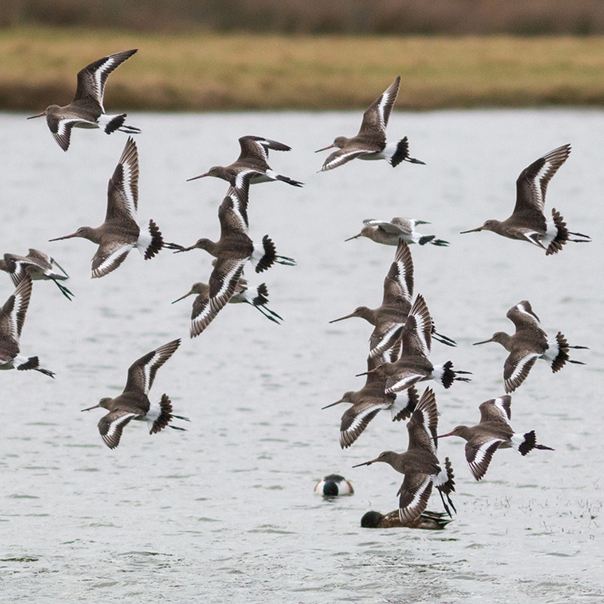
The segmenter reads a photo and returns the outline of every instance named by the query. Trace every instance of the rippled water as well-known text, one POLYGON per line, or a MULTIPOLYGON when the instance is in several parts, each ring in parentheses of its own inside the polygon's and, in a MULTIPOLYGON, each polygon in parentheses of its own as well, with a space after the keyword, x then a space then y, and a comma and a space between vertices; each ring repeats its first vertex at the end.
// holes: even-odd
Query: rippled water
MULTIPOLYGON (((604 123, 599 111, 474 111, 392 115, 390 135, 409 135, 412 153, 428 166, 403 165, 394 170, 384 162, 355 162, 328 173, 316 174, 325 156, 311 153, 339 135, 357 132, 359 113, 302 114, 131 115, 131 123, 144 129, 137 139, 141 160, 140 218, 155 218, 167 240, 190 245, 200 236, 218 236, 217 208, 227 187, 217 179, 184 182, 214 164, 228 163, 238 155, 237 137, 255 133, 291 144, 295 151, 271 155, 272 167, 307 184, 300 190, 281 183, 253 186, 249 211, 252 236, 272 235, 280 253, 298 259, 296 268, 277 266, 262 276, 269 286, 271 307, 286 319, 279 327, 248 306, 228 306, 200 338, 188 339, 189 301, 169 304, 210 273, 210 257, 200 251, 176 256, 168 252, 147 263, 134 251, 120 269, 103 279, 90 280, 90 260, 96 247, 83 239, 47 243, 84 225, 99 226, 105 215, 107 182, 123 149, 125 135, 76 130, 69 153, 61 152, 42 121, 28 122, 20 115, 0 115, 1 252, 24 253, 30 246, 51 252, 70 274, 71 304, 52 283, 36 283, 20 346, 58 374, 54 381, 38 373, 1 372, 0 595, 8 602, 447 602, 601 602, 604 597, 602 527, 604 429, 601 421, 603 304, 603 259, 604 123), (547 332, 563 331, 570 342, 591 347, 575 353, 587 366, 569 365, 555 376, 540 362, 513 398, 513 426, 519 431, 536 430, 540 442, 556 448, 522 457, 510 450, 497 453, 485 479, 477 484, 465 464, 463 442, 448 438, 439 448, 454 464, 457 481, 455 520, 443 532, 360 529, 360 518, 367 510, 392 511, 401 477, 385 464, 351 469, 385 449, 405 450, 406 428, 378 415, 353 448, 342 452, 337 441, 342 408, 320 409, 362 385, 370 326, 359 319, 328 325, 360 304, 377 307, 394 249, 361 239, 345 243, 367 217, 388 219, 399 214, 433 222, 424 229, 452 242, 450 248, 413 247, 416 290, 424 295, 440 331, 457 340, 456 350, 435 343, 432 357, 474 372, 472 383, 436 389, 441 431, 478 420, 478 404, 503 393, 501 377, 505 351, 496 345, 472 348, 471 343, 513 326, 504 315, 513 304, 528 298, 547 332), (590 245, 569 244, 561 254, 547 258, 538 249, 488 233, 457 234, 490 218, 506 218, 513 208, 516 176, 533 160, 567 141, 574 145, 571 156, 549 185, 547 207, 560 209, 571 229, 593 235, 590 245), (79 411, 121 391, 129 364, 150 350, 180 335, 183 345, 158 374, 152 394, 169 393, 177 413, 191 417, 190 430, 149 436, 142 424, 128 425, 118 450, 106 449, 95 426, 102 413, 79 411), (314 482, 332 471, 344 474, 355 485, 355 496, 327 502, 313 494, 314 482)), ((0 280, 0 303, 13 292, 7 276, 0 280)), ((428 509, 442 509, 437 495, 428 509)))

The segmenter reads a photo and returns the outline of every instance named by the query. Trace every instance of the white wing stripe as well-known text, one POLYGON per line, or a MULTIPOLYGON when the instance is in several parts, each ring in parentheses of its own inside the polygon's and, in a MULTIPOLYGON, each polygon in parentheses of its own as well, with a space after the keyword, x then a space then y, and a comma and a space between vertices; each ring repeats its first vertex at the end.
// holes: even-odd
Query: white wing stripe
POLYGON ((94 278, 100 277, 109 272, 118 264, 118 261, 122 256, 126 256, 134 246, 134 244, 124 244, 115 250, 96 268, 92 272, 93 279, 94 278))

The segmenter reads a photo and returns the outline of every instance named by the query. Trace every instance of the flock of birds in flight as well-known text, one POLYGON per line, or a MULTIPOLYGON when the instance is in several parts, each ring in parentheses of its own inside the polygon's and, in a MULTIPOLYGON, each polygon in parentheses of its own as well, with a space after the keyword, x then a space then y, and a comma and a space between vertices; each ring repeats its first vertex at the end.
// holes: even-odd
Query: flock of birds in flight
MULTIPOLYGON (((458 436, 466 441, 465 454, 472 475, 478 481, 485 475, 496 449, 512 447, 524 455, 534 449, 550 449, 536 442, 535 432, 515 433, 511 425, 511 393, 521 386, 538 358, 548 362, 554 374, 568 362, 583 364, 568 357, 570 346, 562 332, 549 339, 527 300, 514 305, 506 315, 516 326, 513 336, 501 331, 481 343, 498 342, 509 352, 503 368, 504 395, 480 404, 480 422, 473 426, 458 426, 447 434, 438 434, 438 411, 434 391, 427 387, 420 396, 415 386, 430 379, 449 389, 456 381, 469 381, 467 371, 454 370, 450 360, 436 366, 430 359, 433 339, 452 347, 455 341, 437 332, 424 297, 414 293, 413 263, 409 244, 447 246, 449 242, 416 231, 423 221, 395 217, 391 221, 365 220, 362 231, 348 240, 364 236, 378 243, 397 247, 395 257, 384 279, 382 306, 372 309, 362 306, 333 322, 360 316, 372 325, 365 384, 359 391, 347 392, 332 405, 349 404, 340 421, 340 447, 350 448, 381 410, 390 410, 393 421, 408 420, 409 445, 405 453, 386 451, 359 466, 385 462, 404 475, 397 510, 386 516, 374 513, 365 526, 418 526, 437 529, 447 523, 440 514, 425 513, 433 487, 439 492, 445 510, 450 517, 455 487, 453 470, 448 456, 441 464, 436 450, 439 437, 458 436)), ((252 289, 243 275, 248 260, 259 274, 277 263, 293 267, 294 259, 279 255, 269 235, 254 243, 249 235, 248 206, 250 185, 278 180, 299 188, 303 183, 273 171, 268 164, 269 151, 290 151, 290 146, 258 136, 240 137, 241 154, 229 167, 216 166, 189 181, 212 175, 230 184, 218 211, 221 233, 219 241, 201 238, 190 247, 165 242, 154 220, 141 227, 138 223, 138 148, 130 135, 108 186, 107 214, 104 223, 97 228, 82 226, 73 233, 49 241, 84 237, 98 246, 92 260, 92 278, 100 278, 118 268, 135 247, 148 261, 164 248, 180 253, 200 248, 215 257, 208 283, 195 283, 189 292, 174 302, 194 294, 189 335, 199 336, 227 303, 249 303, 270 320, 279 323, 282 317, 268 307, 268 289, 264 283, 252 289)), ((570 145, 563 145, 531 163, 518 177, 516 203, 512 215, 504 221, 488 220, 481 226, 464 233, 486 230, 542 248, 547 256, 559 252, 567 242, 589 242, 590 236, 569 231, 560 213, 553 209, 551 220, 543 213, 547 184, 570 154, 570 145)), ((131 365, 123 393, 114 398, 102 398, 98 404, 83 411, 101 407, 108 411, 97 424, 106 446, 117 448, 124 428, 131 420, 147 421, 151 434, 168 427, 183 430, 172 424, 172 419, 189 420, 173 413, 171 401, 165 393, 156 404, 148 396, 158 369, 179 349, 179 338, 148 352, 131 365)), ((63 284, 69 275, 46 253, 31 249, 25 257, 6 253, 0 263, 0 269, 10 274, 16 288, 0 310, 0 369, 35 370, 54 378, 53 372, 40 366, 38 356, 21 356, 19 341, 30 299, 33 280, 52 280, 70 301, 74 294, 63 284)), ((102 128, 108 135, 117 130, 134 135, 140 130, 125 123, 126 114, 107 115, 103 105, 104 90, 109 74, 137 51, 131 50, 101 58, 78 72, 76 98, 67 106, 52 105, 33 118, 45 116, 50 130, 60 147, 67 152, 73 128, 102 128)), ((403 162, 424 164, 410 155, 407 136, 394 144, 386 143, 386 127, 400 87, 400 77, 365 111, 359 133, 352 138, 338 137, 321 151, 334 148, 320 170, 332 170, 356 158, 366 160, 386 160, 394 167, 403 162)), ((318 483, 316 491, 329 495, 352 491, 348 482, 335 474, 318 483)))

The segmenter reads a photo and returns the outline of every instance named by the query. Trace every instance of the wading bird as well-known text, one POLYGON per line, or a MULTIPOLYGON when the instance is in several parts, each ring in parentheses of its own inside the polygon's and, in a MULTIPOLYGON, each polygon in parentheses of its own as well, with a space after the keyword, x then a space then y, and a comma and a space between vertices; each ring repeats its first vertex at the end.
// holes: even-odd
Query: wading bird
POLYGON ((70 104, 65 106, 51 105, 44 111, 27 119, 46 116, 48 127, 59 145, 65 152, 69 147, 72 127, 91 129, 102 128, 108 135, 117 130, 131 134, 139 133, 140 129, 125 124, 126 114, 112 115, 106 115, 103 104, 104 90, 109 74, 135 53, 136 49, 113 54, 95 61, 80 71, 77 76, 77 89, 74 99, 70 104))
POLYGON ((320 171, 326 171, 336 168, 353 159, 374 160, 385 159, 394 167, 405 161, 417 164, 425 164, 422 161, 409 157, 409 148, 407 136, 393 144, 388 144, 386 140, 386 129, 391 112, 397 97, 400 85, 400 75, 381 96, 374 101, 364 113, 362 123, 358 134, 351 138, 340 136, 330 145, 315 152, 319 152, 334 148, 339 148, 327 157, 320 171))

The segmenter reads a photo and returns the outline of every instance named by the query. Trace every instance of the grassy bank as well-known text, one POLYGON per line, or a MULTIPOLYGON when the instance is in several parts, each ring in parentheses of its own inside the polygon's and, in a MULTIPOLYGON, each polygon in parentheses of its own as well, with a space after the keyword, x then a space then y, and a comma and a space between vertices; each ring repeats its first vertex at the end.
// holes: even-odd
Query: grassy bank
POLYGON ((108 53, 138 47, 140 52, 112 74, 105 101, 111 109, 170 110, 342 109, 366 107, 398 74, 403 78, 397 108, 420 109, 485 106, 604 105, 604 37, 579 37, 512 38, 503 36, 455 38, 433 37, 285 37, 275 36, 184 34, 174 35, 75 30, 18 29, 0 31, 0 110, 39 111, 51 103, 66 104, 74 97, 77 70, 108 53))

